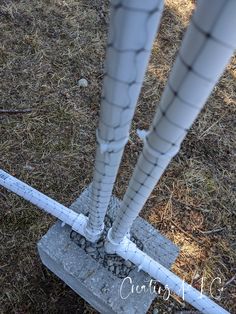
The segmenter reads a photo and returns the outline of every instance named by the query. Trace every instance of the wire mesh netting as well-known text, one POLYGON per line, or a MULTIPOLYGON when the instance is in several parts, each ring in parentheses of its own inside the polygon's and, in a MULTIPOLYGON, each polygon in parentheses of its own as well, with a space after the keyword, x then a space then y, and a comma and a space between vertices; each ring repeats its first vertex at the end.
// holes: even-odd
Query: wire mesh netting
POLYGON ((194 15, 180 50, 158 107, 157 112, 151 127, 145 139, 145 145, 138 162, 123 201, 119 215, 114 223, 112 230, 113 238, 120 241, 129 230, 133 220, 142 208, 154 187, 172 158, 179 151, 180 145, 198 114, 202 108, 234 51, 235 39, 231 31, 234 24, 234 18, 232 12, 230 20, 230 14, 234 9, 234 3, 229 1, 219 1, 214 6, 214 10, 210 10, 208 3, 200 2, 194 15))
MULTIPOLYGON (((236 7, 233 1, 219 1, 213 2, 199 1, 196 10, 182 44, 174 66, 172 70, 152 124, 144 140, 144 146, 134 171, 117 216, 112 226, 110 239, 116 243, 121 243, 130 230, 133 222, 143 207, 153 189, 173 157, 179 152, 180 145, 213 89, 235 49, 236 39, 232 31, 236 27, 234 13, 236 7)), ((207 298, 187 285, 186 298, 193 306, 206 313, 225 312, 207 298)), ((177 294, 181 295, 182 284, 180 279, 171 273, 163 279, 162 283, 167 283, 177 294)), ((156 266, 151 266, 155 261, 149 259, 149 264, 145 271, 150 272, 158 279, 164 272, 156 266), (157 267, 154 273, 149 269, 157 267)), ((129 77, 130 72, 126 70, 126 64, 118 63, 112 59, 113 67, 117 66, 120 72, 126 72, 125 76, 129 77)), ((103 122, 103 116, 112 118, 109 109, 104 105, 101 115, 101 126, 103 122)), ((124 4, 129 2, 122 1, 116 3, 112 10, 119 12, 124 4)), ((129 49, 124 49, 121 43, 118 52, 129 55, 129 49)), ((120 92, 119 97, 129 102, 128 93, 120 92)), ((126 80, 126 84, 130 87, 137 82, 132 80, 126 80)), ((108 45, 108 51, 116 46, 112 40, 108 45)), ((120 112, 113 103, 114 111, 119 117, 120 112)), ((119 78, 115 80, 117 86, 123 83, 119 78)), ((107 80, 114 78, 108 70, 107 80)), ((110 89, 108 93, 109 97, 115 93, 110 89)), ((111 133, 104 129, 104 135, 111 133)), ((103 101, 106 101, 107 97, 103 95, 103 101)), ((139 50, 134 56, 139 56, 139 50)), ((100 209, 97 205, 97 215, 100 209)), ((137 252, 133 252, 132 259, 137 252)), ((143 259, 139 263, 146 263, 143 259)), ((99 174, 104 175, 105 171, 99 174)), ((126 6, 122 10, 127 10, 126 6)))
POLYGON ((107 48, 107 54, 105 68, 104 82, 102 95, 100 121, 97 133, 97 147, 94 177, 92 185, 91 202, 91 208, 88 228, 93 232, 101 232, 104 218, 110 198, 125 145, 129 138, 129 131, 135 108, 142 84, 152 45, 159 23, 163 6, 163 2, 158 0, 152 0, 145 3, 137 3, 130 1, 113 1, 111 9, 111 18, 107 48))
MULTIPOLYGON (((107 234, 107 253, 111 252, 117 254, 125 260, 131 261, 140 270, 144 271, 188 302, 203 313, 228 313, 207 297, 164 267, 150 255, 145 254, 145 241, 141 244, 142 250, 132 242, 129 238, 132 225, 171 160, 178 152, 182 142, 213 89, 233 53, 236 46, 236 33, 232 30, 236 29, 236 1, 229 0, 197 1, 197 7, 178 54, 151 126, 144 136, 144 147, 141 153, 128 187, 111 228, 107 234)), ((92 235, 100 236, 104 227, 104 220, 110 200, 114 184, 125 145, 129 138, 129 131, 135 108, 142 84, 152 45, 161 17, 163 6, 163 1, 153 0, 141 1, 127 0, 113 0, 111 6, 112 10, 107 49, 106 66, 101 103, 101 112, 97 136, 97 146, 94 176, 89 197, 89 218, 85 229, 92 235)), ((73 227, 78 216, 72 211, 2 171, 0 171, 0 184, 6 187, 59 218, 73 227)), ((173 254, 168 248, 168 239, 156 248, 166 259, 173 254)), ((80 223, 77 231, 85 226, 80 223)), ((82 221, 87 223, 87 218, 82 221)), ((151 235, 146 240, 150 241, 151 235)))

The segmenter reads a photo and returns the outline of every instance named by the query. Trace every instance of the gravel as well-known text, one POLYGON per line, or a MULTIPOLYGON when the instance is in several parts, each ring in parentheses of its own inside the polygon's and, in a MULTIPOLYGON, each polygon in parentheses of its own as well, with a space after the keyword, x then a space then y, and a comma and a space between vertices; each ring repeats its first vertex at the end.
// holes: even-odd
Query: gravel
POLYGON ((125 266, 129 268, 132 267, 132 263, 128 260, 127 259, 124 263, 125 266))
MULTIPOLYGON (((134 269, 135 265, 131 262, 129 260, 125 260, 119 256, 115 254, 107 254, 104 249, 104 245, 107 233, 112 224, 112 220, 109 216, 105 216, 105 224, 104 233, 100 240, 95 244, 88 241, 82 236, 74 231, 71 231, 70 237, 72 241, 86 251, 86 253, 103 265, 106 268, 119 278, 124 278, 129 276, 130 271, 134 269)), ((143 244, 133 235, 131 235, 131 240, 141 249, 143 249, 143 244)))
POLYGON ((80 78, 82 79, 78 80, 78 86, 81 87, 87 87, 88 85, 88 81, 84 78, 80 78))

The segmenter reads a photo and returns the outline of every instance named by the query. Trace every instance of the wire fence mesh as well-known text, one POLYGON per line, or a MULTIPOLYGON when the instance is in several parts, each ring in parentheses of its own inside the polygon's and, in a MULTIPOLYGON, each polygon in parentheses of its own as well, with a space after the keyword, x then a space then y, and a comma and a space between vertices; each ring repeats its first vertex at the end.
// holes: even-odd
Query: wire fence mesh
MULTIPOLYGON (((199 1, 196 9, 172 70, 152 124, 144 139, 145 143, 117 216, 112 226, 109 239, 115 243, 121 243, 130 231, 133 222, 143 207, 153 189, 173 157, 178 153, 181 144, 194 121, 201 110, 230 59, 236 46, 236 38, 232 31, 236 26, 234 14, 236 7, 235 1, 219 1, 213 2, 199 1)), ((204 313, 222 313, 227 312, 187 284, 187 301, 204 313)), ((178 294, 184 296, 181 280, 172 273, 168 273, 162 282, 167 284, 178 294)), ((149 260, 149 266, 144 269, 153 275, 157 279, 165 273, 155 265, 154 260, 149 260), (149 271, 153 267, 155 271, 149 271)), ((147 257, 143 257, 140 263, 141 270, 147 257)), ((129 258, 133 260, 135 255, 140 253, 138 249, 129 258)), ((123 2, 118 2, 115 9, 119 9, 123 2)), ((127 257, 127 252, 118 252, 127 257)))
MULTIPOLYGON (((142 244, 143 251, 126 238, 130 231, 133 222, 143 207, 153 189, 173 157, 178 153, 181 144, 190 128, 214 87, 233 53, 236 46, 236 33, 232 30, 236 29, 236 1, 230 0, 202 1, 197 2, 197 7, 172 70, 152 124, 144 139, 144 146, 116 218, 109 233, 111 244, 118 244, 116 252, 120 256, 133 262, 139 269, 143 270, 178 294, 203 313, 227 313, 208 298, 175 275, 145 253, 145 240, 142 244), (128 241, 124 246, 122 241, 128 241)), ((151 0, 143 2, 128 0, 113 0, 112 5, 112 13, 110 30, 107 48, 106 70, 104 80, 99 127, 97 131, 97 149, 94 176, 91 189, 89 219, 87 227, 88 231, 99 235, 103 229, 104 219, 123 152, 124 147, 128 139, 130 126, 141 87, 155 34, 159 24, 163 5, 163 1, 151 0)), ((56 215, 59 207, 60 219, 71 224, 68 220, 67 209, 61 205, 42 195, 37 191, 9 179, 5 173, 1 172, 0 177, 2 185, 21 195, 38 206, 52 208, 51 214, 56 215), (25 196, 25 188, 29 193, 25 196)), ((167 250, 167 242, 158 248, 168 257, 173 253, 167 250)), ((70 221, 75 219, 72 212, 70 221)))
POLYGON ((129 138, 129 131, 135 108, 148 62, 153 41, 159 24, 163 6, 163 2, 158 0, 150 0, 138 4, 132 1, 111 1, 111 19, 108 39, 103 90, 102 95, 100 120, 97 132, 97 147, 94 176, 92 185, 91 202, 88 229, 92 233, 97 232, 98 234, 102 231, 105 214, 107 209, 125 145, 129 138))
POLYGON ((214 10, 211 10, 211 3, 199 2, 198 6, 183 42, 179 53, 163 94, 151 127, 146 136, 144 148, 141 154, 123 201, 120 212, 112 228, 112 237, 119 242, 129 230, 133 221, 142 208, 154 187, 160 178, 172 158, 176 155, 180 148, 180 145, 198 114, 202 108, 233 53, 235 44, 235 39, 231 31, 235 26, 235 20, 232 15, 230 19, 230 12, 234 11, 236 4, 232 1, 219 1, 214 4, 214 10))

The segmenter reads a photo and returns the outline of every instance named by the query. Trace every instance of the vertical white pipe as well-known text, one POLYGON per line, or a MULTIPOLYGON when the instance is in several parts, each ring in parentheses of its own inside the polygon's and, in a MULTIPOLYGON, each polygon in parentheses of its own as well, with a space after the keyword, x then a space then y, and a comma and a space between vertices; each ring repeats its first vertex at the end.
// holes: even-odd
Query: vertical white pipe
POLYGON ((103 84, 100 119, 97 134, 97 145, 94 177, 92 182, 89 221, 87 229, 88 236, 98 239, 103 229, 103 224, 104 218, 109 202, 123 152, 124 147, 128 140, 130 126, 148 62, 152 45, 161 17, 163 6, 163 0, 148 0, 144 1, 124 0, 112 0, 112 11, 107 48, 106 61, 106 71, 103 84))
POLYGON ((230 59, 236 46, 236 0, 211 0, 207 1, 199 0, 190 25, 184 38, 179 54, 172 70, 152 124, 145 140, 145 144, 124 197, 120 210, 113 225, 111 235, 113 241, 119 243, 129 230, 134 220, 144 205, 150 194, 174 155, 176 155, 187 132, 196 118, 230 59))

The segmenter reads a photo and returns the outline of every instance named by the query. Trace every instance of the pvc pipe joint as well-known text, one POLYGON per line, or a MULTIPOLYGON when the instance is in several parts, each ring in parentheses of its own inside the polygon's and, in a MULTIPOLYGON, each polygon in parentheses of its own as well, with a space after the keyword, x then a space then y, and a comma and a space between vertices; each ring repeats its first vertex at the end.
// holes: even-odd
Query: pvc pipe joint
POLYGON ((100 148, 100 151, 103 155, 103 153, 111 151, 116 152, 124 148, 127 143, 129 139, 129 136, 127 136, 123 139, 121 140, 111 141, 113 142, 107 141, 101 138, 99 134, 99 130, 97 128, 96 133, 96 138, 100 148))
POLYGON ((102 226, 100 230, 98 231, 96 231, 92 230, 88 223, 90 218, 86 217, 86 225, 84 231, 84 235, 86 238, 88 240, 93 243, 98 241, 100 238, 104 230, 104 223, 102 226))
POLYGON ((92 232, 88 227, 88 217, 82 214, 78 214, 78 215, 72 224, 71 227, 74 231, 80 234, 85 237, 88 241, 93 242, 93 243, 98 241, 103 231, 103 229, 102 228, 101 232, 97 233, 92 232))
POLYGON ((105 250, 108 254, 112 254, 116 253, 119 247, 124 247, 128 246, 128 243, 133 243, 135 245, 134 243, 129 240, 130 237, 130 233, 127 233, 125 237, 123 237, 122 241, 118 242, 114 241, 114 239, 112 237, 112 229, 111 227, 108 231, 105 243, 105 250))

